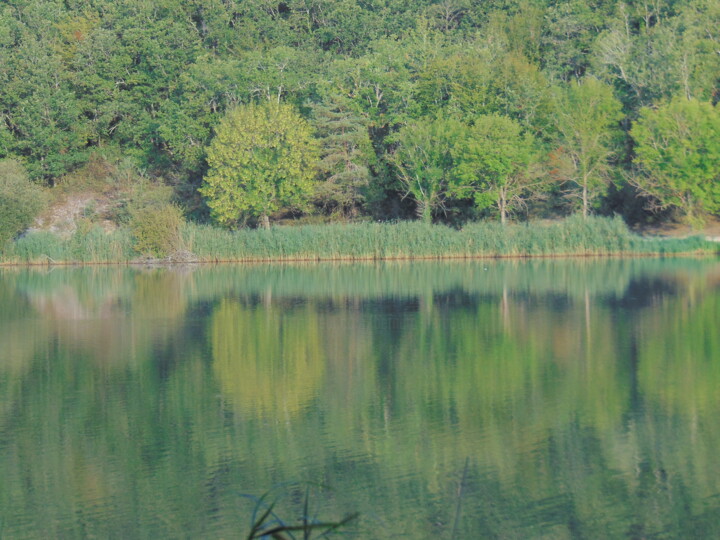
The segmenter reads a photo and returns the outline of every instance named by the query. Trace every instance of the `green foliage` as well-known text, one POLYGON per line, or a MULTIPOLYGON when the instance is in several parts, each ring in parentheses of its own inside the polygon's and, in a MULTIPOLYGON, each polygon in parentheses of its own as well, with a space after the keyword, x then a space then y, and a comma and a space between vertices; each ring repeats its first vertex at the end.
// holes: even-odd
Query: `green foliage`
POLYGON ((264 225, 269 226, 269 215, 283 207, 300 207, 306 203, 313 187, 314 169, 317 163, 317 145, 311 134, 310 127, 290 105, 266 103, 240 106, 229 112, 218 127, 216 135, 208 149, 208 164, 210 168, 200 191, 206 199, 215 220, 225 226, 236 226, 245 216, 260 218, 264 225))
POLYGON ((636 163, 641 167, 643 174, 636 176, 634 182, 643 193, 657 201, 657 207, 673 206, 680 209, 691 224, 702 223, 705 213, 720 213, 720 110, 710 103, 691 99, 677 98, 655 109, 646 108, 641 110, 640 117, 633 127, 631 134, 636 143, 636 163))
POLYGON ((370 182, 370 165, 375 159, 368 132, 362 118, 353 111, 348 100, 342 96, 335 94, 326 99, 324 103, 311 104, 313 122, 320 145, 320 159, 318 167, 321 182, 317 184, 315 196, 317 203, 327 211, 338 213, 344 216, 355 216, 365 200, 365 194, 370 182))
POLYGON ((433 212, 443 209, 450 190, 454 166, 453 151, 464 132, 464 126, 457 120, 445 117, 422 119, 408 124, 399 131, 395 139, 399 145, 390 159, 397 169, 407 194, 412 196, 416 204, 416 215, 426 223, 431 223, 433 212))
MULTIPOLYGON (((595 208, 632 209, 630 188, 608 196, 607 183, 626 174, 632 148, 627 131, 643 107, 653 107, 678 94, 714 103, 720 94, 719 13, 718 0, 694 0, 690 2, 549 1, 391 0, 291 0, 273 3, 266 0, 187 2, 30 0, 0 4, 0 158, 20 158, 31 179, 55 185, 109 148, 136 163, 147 177, 163 177, 174 187, 177 200, 193 218, 207 219, 208 210, 198 190, 212 167, 208 153, 214 131, 232 111, 254 101, 292 104, 315 125, 320 142, 320 181, 309 197, 325 213, 392 219, 412 213, 411 202, 402 200, 408 191, 398 167, 391 166, 400 128, 442 115, 453 116, 470 126, 477 115, 498 114, 514 119, 542 145, 552 146, 552 171, 582 201, 583 213, 595 208), (608 90, 591 89, 591 81, 608 83, 622 106, 622 115, 610 99, 593 100, 608 90)), ((215 218, 229 227, 283 209, 307 209, 308 189, 296 193, 261 206, 243 196, 240 209, 214 211, 215 218)), ((441 196, 428 214, 451 223, 464 201, 443 214, 441 196)), ((563 190, 556 189, 546 204, 548 214, 564 213, 563 190)), ((536 166, 544 161, 540 152, 532 159, 536 166)))
POLYGON ((533 180, 529 168, 535 156, 535 140, 530 134, 523 134, 521 126, 510 118, 497 115, 484 115, 476 118, 473 127, 460 143, 456 156, 455 172, 457 176, 453 191, 458 197, 473 197, 479 209, 496 203, 503 225, 509 211, 523 203, 523 194, 531 188, 533 180))
POLYGON ((90 226, 83 228, 79 228, 71 237, 62 237, 46 231, 39 231, 30 233, 9 244, 3 255, 3 262, 18 264, 66 264, 89 263, 116 263, 130 261, 134 255, 132 238, 128 230, 122 229, 107 234, 100 226, 90 226))
POLYGON ((560 135, 559 148, 553 153, 551 165, 555 168, 555 177, 574 186, 573 193, 580 199, 583 216, 588 216, 592 200, 607 191, 610 158, 614 152, 612 144, 622 115, 620 102, 614 97, 612 88, 592 77, 586 77, 580 82, 572 83, 564 89, 558 99, 556 123, 560 135))
POLYGON ((25 170, 16 160, 0 160, 0 250, 16 235, 30 226, 43 207, 44 195, 40 188, 31 182, 25 170))
POLYGON ((172 204, 165 204, 160 206, 147 206, 131 211, 129 225, 134 241, 134 248, 138 253, 148 256, 163 257, 171 254, 180 248, 180 228, 184 221, 181 209, 172 204))
POLYGON ((206 226, 187 224, 182 229, 183 245, 202 261, 363 260, 422 258, 574 255, 613 255, 693 253, 717 253, 718 247, 716 243, 695 237, 679 240, 647 239, 631 234, 621 218, 573 217, 551 224, 532 223, 526 224, 472 223, 458 230, 442 225, 431 225, 417 220, 394 223, 366 223, 310 225, 294 227, 275 227, 269 230, 259 229, 245 229, 233 232, 206 226))
POLYGON ((22 37, 19 43, 10 49, 14 54, 3 52, 0 64, 0 107, 7 112, 3 116, 3 122, 10 127, 14 136, 5 140, 5 149, 0 149, 0 156, 7 155, 21 156, 26 160, 28 171, 33 179, 51 180, 69 171, 87 158, 87 148, 89 136, 89 123, 83 116, 83 107, 74 90, 73 82, 58 53, 50 46, 45 37, 36 34, 30 29, 21 27, 17 30, 22 37))
POLYGON ((125 207, 119 217, 127 226, 134 241, 134 251, 144 256, 155 257, 165 257, 181 249, 180 227, 184 224, 183 212, 173 201, 173 195, 172 188, 160 183, 156 183, 146 180, 140 180, 133 187, 125 207))
MULTIPOLYGON (((449 57, 444 55, 437 59, 420 75, 419 91, 426 91, 429 84, 437 85, 439 95, 432 104, 426 105, 430 114, 440 106, 444 106, 468 123, 472 123, 475 116, 495 113, 508 116, 519 122, 528 131, 542 138, 549 138, 553 133, 553 110, 552 87, 538 66, 516 52, 497 51, 483 44, 476 44, 474 50, 456 53, 449 57)), ((425 97, 421 93, 419 99, 425 97)))
POLYGON ((589 1, 577 0, 554 3, 546 2, 545 23, 540 38, 541 48, 540 55, 543 66, 552 78, 570 82, 586 75, 591 64, 591 56, 592 46, 598 33, 603 30, 609 19, 610 13, 617 3, 594 0, 589 1))
POLYGON ((705 100, 711 100, 718 87, 718 70, 720 60, 710 44, 717 43, 720 20, 720 5, 714 0, 700 0, 686 3, 666 2, 651 4, 618 4, 612 17, 607 19, 608 28, 596 38, 593 57, 596 74, 613 83, 619 91, 618 96, 635 115, 640 107, 648 107, 657 102, 667 100, 679 94, 705 100))

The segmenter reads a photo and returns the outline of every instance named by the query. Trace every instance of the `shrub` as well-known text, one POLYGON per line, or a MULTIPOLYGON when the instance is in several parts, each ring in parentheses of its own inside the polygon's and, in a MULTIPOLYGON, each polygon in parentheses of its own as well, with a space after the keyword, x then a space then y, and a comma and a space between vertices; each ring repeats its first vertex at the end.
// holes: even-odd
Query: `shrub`
POLYGON ((33 221, 43 208, 44 195, 40 187, 31 182, 27 173, 19 163, 13 160, 1 160, 0 165, 0 248, 17 235, 31 225, 33 221))
POLYGON ((158 206, 152 205, 130 210, 130 228, 134 241, 134 250, 142 255, 164 257, 178 250, 180 246, 180 228, 184 221, 181 209, 169 202, 158 206))

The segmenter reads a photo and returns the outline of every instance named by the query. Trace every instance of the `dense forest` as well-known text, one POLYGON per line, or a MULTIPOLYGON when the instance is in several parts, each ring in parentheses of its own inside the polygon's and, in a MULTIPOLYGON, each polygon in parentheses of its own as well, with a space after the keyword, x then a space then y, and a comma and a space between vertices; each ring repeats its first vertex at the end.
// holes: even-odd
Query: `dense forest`
POLYGON ((455 224, 481 218, 505 220, 561 216, 572 213, 621 214, 629 222, 681 218, 695 224, 720 211, 720 17, 720 0, 484 0, 16 0, 0 5, 0 199, 17 201, 36 184, 56 188, 79 178, 107 178, 123 185, 128 194, 124 213, 137 216, 162 199, 166 218, 213 222, 224 226, 263 225, 283 217, 322 216, 332 219, 417 219, 455 224))

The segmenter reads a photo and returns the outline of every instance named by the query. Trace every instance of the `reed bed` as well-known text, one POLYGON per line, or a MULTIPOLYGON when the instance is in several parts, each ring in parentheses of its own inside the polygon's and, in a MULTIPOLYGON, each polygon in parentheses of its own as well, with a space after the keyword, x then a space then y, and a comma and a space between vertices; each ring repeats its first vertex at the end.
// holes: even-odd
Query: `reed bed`
POLYGON ((125 230, 118 230, 108 234, 98 226, 87 231, 77 232, 70 236, 61 236, 45 231, 40 231, 29 233, 6 246, 2 252, 1 263, 6 264, 71 264, 75 263, 90 264, 104 264, 128 262, 137 256, 133 250, 133 243, 130 233, 125 230))
MULTIPOLYGON (((574 216, 558 222, 503 225, 492 223, 472 223, 459 230, 442 225, 431 225, 415 222, 338 224, 230 231, 205 225, 185 224, 181 231, 181 257, 168 259, 186 262, 336 260, 379 260, 383 259, 568 256, 659 255, 700 253, 713 254, 719 253, 720 245, 698 236, 684 239, 645 238, 631 233, 620 217, 610 218, 574 216)), ((149 262, 134 252, 132 236, 123 229, 108 234, 96 228, 64 238, 45 232, 29 233, 6 247, 2 255, 2 264, 96 263, 149 262)))
POLYGON ((620 217, 610 218, 573 216, 562 221, 546 224, 534 223, 503 226, 495 223, 472 223, 459 230, 440 225, 431 225, 415 222, 309 225, 298 227, 278 227, 267 230, 244 230, 233 232, 205 226, 187 225, 182 232, 184 244, 200 261, 354 260, 378 260, 383 259, 557 256, 659 255, 690 253, 717 253, 719 246, 700 237, 681 239, 644 238, 631 233, 620 217))

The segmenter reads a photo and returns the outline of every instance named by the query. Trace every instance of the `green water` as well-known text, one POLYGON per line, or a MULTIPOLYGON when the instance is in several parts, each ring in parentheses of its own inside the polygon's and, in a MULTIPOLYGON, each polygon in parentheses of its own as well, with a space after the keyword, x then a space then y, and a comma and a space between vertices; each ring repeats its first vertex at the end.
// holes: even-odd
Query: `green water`
POLYGON ((308 491, 310 515, 329 521, 357 511, 361 517, 343 531, 353 538, 720 538, 720 260, 645 260, 422 263, 192 267, 173 269, 92 268, 0 271, 0 538, 245 538, 256 498, 269 490, 280 518, 295 524, 308 491))

